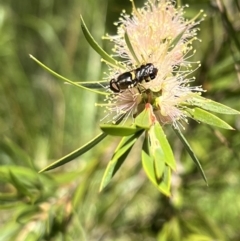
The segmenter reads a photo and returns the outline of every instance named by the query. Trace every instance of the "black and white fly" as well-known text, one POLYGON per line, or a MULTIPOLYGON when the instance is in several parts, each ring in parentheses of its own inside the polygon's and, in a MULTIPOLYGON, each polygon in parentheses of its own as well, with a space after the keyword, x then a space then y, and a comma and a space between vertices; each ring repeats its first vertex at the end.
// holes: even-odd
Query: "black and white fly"
POLYGON ((132 88, 136 86, 144 80, 147 82, 151 81, 152 80, 156 77, 158 70, 152 63, 147 63, 146 65, 142 65, 138 68, 121 74, 115 79, 111 79, 110 84, 110 88, 113 92, 117 93, 129 88, 132 88))

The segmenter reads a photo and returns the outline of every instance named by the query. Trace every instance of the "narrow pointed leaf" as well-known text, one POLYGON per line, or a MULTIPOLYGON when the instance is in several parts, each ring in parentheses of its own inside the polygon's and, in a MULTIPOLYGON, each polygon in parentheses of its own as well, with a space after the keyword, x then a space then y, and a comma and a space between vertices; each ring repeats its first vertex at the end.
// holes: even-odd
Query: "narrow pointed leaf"
POLYGON ((157 180, 161 180, 160 179, 162 176, 164 172, 165 166, 165 156, 163 152, 162 148, 157 148, 154 153, 153 155, 154 159, 155 172, 156 174, 157 180))
POLYGON ((85 86, 81 85, 78 83, 74 81, 72 81, 62 76, 55 72, 51 69, 49 68, 33 56, 31 54, 29 55, 31 59, 32 59, 43 68, 49 72, 53 75, 64 81, 69 84, 77 87, 83 89, 87 90, 91 92, 103 95, 108 95, 104 92, 103 92, 89 88, 85 86))
POLYGON ((122 165, 123 163, 126 159, 128 155, 131 150, 132 146, 126 150, 119 158, 120 159, 112 160, 110 161, 106 169, 102 178, 100 186, 99 191, 100 192, 109 184, 111 180, 122 165))
POLYGON ((130 126, 132 127, 126 126, 111 125, 105 124, 101 124, 103 125, 100 125, 101 130, 109 135, 118 136, 127 136, 132 135, 136 133, 142 129, 135 126, 130 126))
POLYGON ((197 96, 193 98, 192 99, 191 105, 193 105, 201 108, 205 110, 214 112, 222 114, 226 114, 233 115, 240 114, 240 112, 231 108, 227 106, 209 99, 205 98, 201 96, 197 96))
POLYGON ((135 120, 134 124, 139 127, 147 130, 152 126, 153 122, 151 119, 151 110, 149 105, 146 105, 146 107, 135 119, 135 120))
POLYGON ((109 183, 115 174, 121 166, 125 160, 131 150, 131 149, 143 131, 139 131, 141 132, 136 133, 133 135, 125 137, 124 136, 116 149, 110 162, 109 162, 107 167, 105 171, 101 182, 99 191, 102 191, 109 183))
POLYGON ((82 17, 83 16, 80 16, 81 22, 81 27, 84 35, 86 39, 93 49, 105 60, 111 64, 120 68, 124 69, 124 67, 118 62, 105 52, 98 44, 94 39, 87 27, 82 17))
POLYGON ((84 145, 81 147, 72 152, 58 160, 54 162, 48 166, 39 171, 39 173, 43 172, 56 168, 65 164, 71 161, 79 156, 83 154, 92 148, 104 139, 107 135, 106 133, 101 133, 89 142, 84 145))
POLYGON ((174 170, 176 170, 176 164, 175 159, 173 154, 172 149, 160 124, 157 122, 154 126, 154 132, 158 140, 164 154, 164 159, 165 163, 169 166, 174 170))
POLYGON ((152 156, 150 156, 149 151, 149 147, 150 149, 148 138, 146 137, 143 144, 142 151, 142 165, 145 172, 150 181, 157 187, 159 187, 158 186, 155 175, 154 164, 154 160, 152 156))
POLYGON ((194 162, 197 166, 201 174, 207 185, 208 185, 207 179, 205 175, 204 171, 198 159, 193 151, 191 147, 179 129, 175 129, 173 126, 173 129, 176 134, 184 146, 186 150, 194 162))
POLYGON ((231 126, 224 121, 218 117, 210 113, 209 112, 202 109, 195 107, 197 108, 191 109, 186 109, 186 114, 190 117, 198 121, 211 125, 226 129, 234 130, 231 126))
POLYGON ((124 36, 126 44, 132 55, 137 63, 140 65, 140 62, 137 57, 134 50, 128 35, 127 31, 125 31, 125 35, 124 36))

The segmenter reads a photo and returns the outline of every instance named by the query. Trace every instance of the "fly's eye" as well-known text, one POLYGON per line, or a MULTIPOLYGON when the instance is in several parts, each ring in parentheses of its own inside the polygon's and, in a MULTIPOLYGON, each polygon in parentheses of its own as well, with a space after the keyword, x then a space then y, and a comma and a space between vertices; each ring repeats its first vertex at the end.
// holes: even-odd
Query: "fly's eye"
POLYGON ((120 92, 120 88, 119 87, 116 79, 111 79, 110 84, 110 88, 113 92, 117 93, 120 92))
POLYGON ((156 77, 158 70, 157 68, 153 68, 151 75, 150 73, 150 78, 153 79, 156 77))

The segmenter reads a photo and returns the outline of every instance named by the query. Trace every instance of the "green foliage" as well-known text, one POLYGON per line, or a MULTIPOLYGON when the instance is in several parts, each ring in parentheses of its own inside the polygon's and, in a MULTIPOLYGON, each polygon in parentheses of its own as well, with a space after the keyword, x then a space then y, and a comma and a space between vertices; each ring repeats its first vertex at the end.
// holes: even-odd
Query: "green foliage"
POLYGON ((202 108, 202 109, 218 113, 222 114, 226 114, 231 115, 239 114, 239 112, 238 111, 231 108, 220 103, 213 101, 209 99, 204 98, 201 96, 194 96, 192 105, 195 106, 202 108))
POLYGON ((103 124, 99 126, 104 132, 110 135, 117 136, 128 136, 138 132, 142 129, 136 126, 118 126, 107 124, 103 124))
POLYGON ((103 176, 100 187, 100 191, 102 191, 107 185, 118 170, 121 166, 127 157, 133 146, 137 140, 140 135, 141 135, 143 131, 138 131, 138 132, 130 136, 123 137, 121 141, 116 149, 114 154, 106 169, 103 176))
POLYGON ((224 121, 216 116, 212 114, 207 111, 203 110, 200 108, 196 108, 192 109, 188 108, 186 111, 188 116, 194 119, 195 120, 211 125, 222 128, 227 129, 233 130, 233 128, 228 124, 224 121))
POLYGON ((206 183, 207 183, 207 179, 205 175, 204 171, 197 157, 189 144, 186 139, 183 135, 178 129, 174 128, 173 129, 180 140, 184 146, 186 151, 187 151, 190 156, 194 162, 197 166, 200 171, 201 174, 206 183))
POLYGON ((81 15, 81 27, 84 35, 86 39, 93 49, 106 61, 110 64, 115 65, 121 68, 123 68, 123 66, 115 60, 108 54, 102 49, 92 36, 87 27, 81 15))
MULTIPOLYGON (((28 53, 36 57, 56 72, 75 81, 101 79, 105 67, 100 65, 100 57, 89 48, 80 27, 88 26, 90 32, 102 49, 109 53, 112 46, 101 44, 101 36, 108 31, 112 34, 109 24, 116 21, 123 8, 129 9, 130 1, 109 1, 107 9, 104 1, 82 1, 60 2, 43 0, 34 2, 26 1, 6 1, 0 3, 0 79, 0 98, 1 102, 0 113, 1 132, 0 149, 0 241, 23 240, 130 240, 147 240, 198 241, 207 240, 236 241, 240 240, 239 227, 240 196, 238 194, 240 187, 239 118, 234 109, 240 110, 238 73, 240 56, 239 51, 239 14, 236 0, 225 1, 222 9, 220 5, 224 1, 188 1, 187 17, 195 16, 199 9, 204 9, 208 16, 201 24, 200 38, 201 44, 195 43, 198 50, 194 58, 201 61, 202 66, 198 69, 196 82, 208 91, 204 96, 215 101, 208 102, 201 96, 193 103, 197 110, 201 109, 201 118, 210 118, 208 112, 231 115, 221 117, 236 130, 215 130, 210 127, 191 121, 182 132, 189 144, 164 127, 164 134, 158 125, 152 134, 164 139, 165 132, 169 138, 164 147, 153 150, 147 136, 142 134, 142 128, 149 129, 148 118, 137 119, 137 127, 131 127, 130 135, 122 140, 115 151, 118 141, 106 134, 97 135, 98 144, 91 152, 85 153, 90 147, 83 145, 99 133, 98 124, 99 116, 104 116, 94 105, 98 98, 95 94, 61 83, 29 58, 28 53), (43 168, 50 165, 54 160, 70 163, 47 173, 37 173, 43 168), (146 176, 164 193, 169 195, 170 175, 172 175, 171 194, 169 198, 157 192, 155 187, 148 182, 146 176), (176 161, 176 171, 170 170, 175 168, 168 142, 171 144, 176 161), (198 169, 204 170, 209 186, 204 183, 198 169), (190 154, 192 147, 201 163, 190 154), (143 145, 142 164, 138 154, 143 145), (86 24, 79 18, 80 13, 84 18, 86 24), (187 152, 183 149, 182 144, 188 146, 187 152), (141 163, 147 175, 141 172, 141 163), (216 104, 216 101, 233 108, 216 104), (104 190, 99 194, 99 186, 104 190)), ((112 127, 101 126, 105 132, 108 129, 117 133, 112 127)), ((135 1, 137 6, 142 6, 140 2, 135 1)))
POLYGON ((102 133, 101 133, 93 139, 81 147, 77 149, 63 157, 46 167, 39 171, 40 173, 46 171, 56 168, 65 164, 71 161, 80 156, 91 149, 92 148, 104 139, 107 135, 108 134, 102 133))

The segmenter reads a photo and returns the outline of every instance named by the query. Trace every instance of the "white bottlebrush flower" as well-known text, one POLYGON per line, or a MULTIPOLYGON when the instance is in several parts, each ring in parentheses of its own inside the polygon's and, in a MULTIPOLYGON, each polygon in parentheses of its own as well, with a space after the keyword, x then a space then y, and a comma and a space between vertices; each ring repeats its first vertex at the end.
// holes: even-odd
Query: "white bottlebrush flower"
POLYGON ((148 102, 152 104, 154 113, 160 124, 170 123, 176 126, 180 120, 186 120, 184 109, 180 104, 184 102, 190 102, 193 95, 204 90, 200 87, 190 87, 189 83, 195 79, 188 77, 199 65, 199 63, 192 63, 188 60, 194 52, 192 45, 192 41, 196 39, 196 33, 198 29, 194 27, 201 21, 188 20, 183 17, 184 12, 184 8, 175 8, 175 1, 167 0, 149 0, 143 8, 137 9, 133 2, 133 10, 131 15, 128 15, 124 12, 122 13, 118 23, 118 30, 116 36, 107 36, 107 38, 115 43, 114 50, 116 56, 121 57, 126 68, 124 71, 111 66, 111 75, 115 80, 119 74, 139 68, 142 65, 149 63, 153 64, 158 70, 156 77, 148 82, 144 81, 133 87, 128 88, 118 93, 114 93, 114 96, 108 106, 109 113, 116 113, 115 120, 123 114, 129 115, 134 113, 135 117, 139 112, 139 104, 148 102), (125 38, 129 39, 128 44, 125 38))

